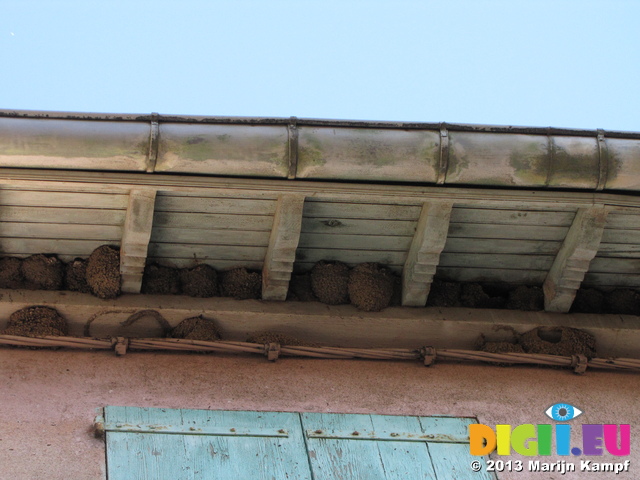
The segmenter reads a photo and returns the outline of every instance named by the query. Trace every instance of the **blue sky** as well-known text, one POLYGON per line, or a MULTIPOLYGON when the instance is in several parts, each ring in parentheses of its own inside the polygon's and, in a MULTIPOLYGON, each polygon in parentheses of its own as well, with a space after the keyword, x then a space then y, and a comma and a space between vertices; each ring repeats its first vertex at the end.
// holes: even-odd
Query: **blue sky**
POLYGON ((640 0, 586 1, 377 1, 373 0, 275 1, 56 1, 0 0, 0 108, 125 113, 149 113, 239 116, 296 116, 300 117, 548 126, 640 131, 640 0))

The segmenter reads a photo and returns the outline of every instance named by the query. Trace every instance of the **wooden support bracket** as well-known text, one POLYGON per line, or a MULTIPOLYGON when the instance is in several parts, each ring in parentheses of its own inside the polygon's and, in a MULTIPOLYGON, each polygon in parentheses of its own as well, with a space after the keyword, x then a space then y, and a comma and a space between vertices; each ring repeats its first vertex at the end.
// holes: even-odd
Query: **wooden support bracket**
POLYGON ((284 301, 286 298, 300 235, 304 202, 304 195, 286 194, 279 197, 268 247, 264 263, 262 275, 262 299, 267 300, 273 300, 284 301))
POLYGON ((125 220, 120 255, 120 268, 122 279, 122 291, 126 293, 140 293, 142 281, 147 255, 147 251, 152 229, 156 191, 152 189, 135 189, 130 192, 127 212, 125 220))
POLYGON ((439 203, 426 202, 423 206, 416 230, 402 274, 402 306, 425 306, 434 274, 439 263, 440 255, 446 243, 453 202, 439 203))
POLYGON ((591 261, 597 254, 604 230, 608 209, 603 206, 597 206, 588 208, 582 208, 577 211, 575 218, 548 274, 543 286, 545 301, 545 310, 549 312, 558 312, 567 313, 570 309, 579 288, 589 267, 591 261))

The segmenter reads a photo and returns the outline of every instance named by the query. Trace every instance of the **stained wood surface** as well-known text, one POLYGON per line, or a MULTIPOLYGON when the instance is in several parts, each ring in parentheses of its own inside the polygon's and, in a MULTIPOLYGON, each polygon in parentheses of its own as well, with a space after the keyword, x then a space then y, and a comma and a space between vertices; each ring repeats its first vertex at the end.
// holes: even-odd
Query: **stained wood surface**
POLYGON ((121 240, 128 196, 119 194, 87 193, 58 191, 26 190, 4 187, 0 188, 0 254, 24 257, 37 253, 57 254, 65 258, 86 257, 97 247, 104 244, 119 245, 121 240))
POLYGON ((149 257, 160 263, 171 266, 193 266, 198 263, 206 263, 217 269, 240 267, 259 269, 263 266, 276 211, 276 201, 269 199, 253 199, 240 196, 235 198, 223 198, 212 196, 204 196, 182 195, 170 192, 162 192, 157 196, 154 218, 154 225, 149 246, 149 257))
POLYGON ((640 216, 621 212, 613 212, 608 215, 599 249, 596 256, 592 261, 583 283, 587 287, 592 287, 608 289, 615 287, 635 288, 640 287, 640 216))

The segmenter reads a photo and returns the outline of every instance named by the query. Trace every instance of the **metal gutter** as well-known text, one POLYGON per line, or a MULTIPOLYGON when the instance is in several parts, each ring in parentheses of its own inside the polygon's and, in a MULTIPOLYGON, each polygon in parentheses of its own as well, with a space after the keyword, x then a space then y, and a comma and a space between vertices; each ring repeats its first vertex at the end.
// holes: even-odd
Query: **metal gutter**
POLYGON ((395 183, 488 186, 492 187, 576 189, 594 191, 640 191, 640 132, 409 122, 389 122, 287 118, 267 118, 78 113, 0 110, 0 167, 194 174, 224 176, 395 183))

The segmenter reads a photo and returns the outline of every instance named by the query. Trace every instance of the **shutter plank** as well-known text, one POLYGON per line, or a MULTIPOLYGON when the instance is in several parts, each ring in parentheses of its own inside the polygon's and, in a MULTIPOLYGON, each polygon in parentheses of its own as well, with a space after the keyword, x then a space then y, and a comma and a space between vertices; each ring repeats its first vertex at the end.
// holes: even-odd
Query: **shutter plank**
POLYGON ((311 480, 298 414, 275 412, 246 412, 106 407, 105 419, 108 424, 116 422, 138 424, 218 427, 233 433, 232 429, 240 431, 258 428, 263 432, 265 428, 286 430, 288 436, 233 436, 176 434, 156 433, 143 434, 137 433, 107 432, 109 480, 122 480, 134 478, 151 478, 163 480, 202 479, 245 479, 270 480, 274 478, 293 478, 301 480, 311 480))

